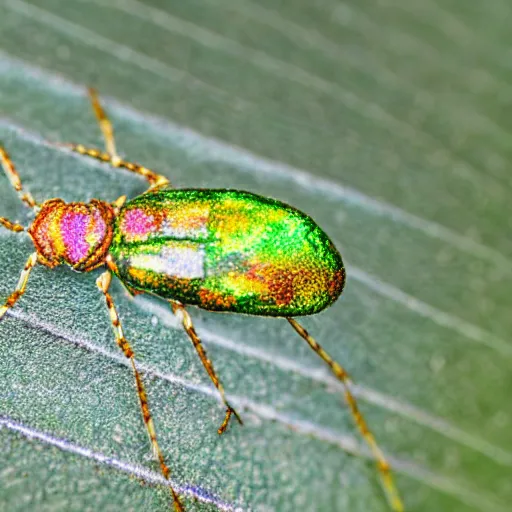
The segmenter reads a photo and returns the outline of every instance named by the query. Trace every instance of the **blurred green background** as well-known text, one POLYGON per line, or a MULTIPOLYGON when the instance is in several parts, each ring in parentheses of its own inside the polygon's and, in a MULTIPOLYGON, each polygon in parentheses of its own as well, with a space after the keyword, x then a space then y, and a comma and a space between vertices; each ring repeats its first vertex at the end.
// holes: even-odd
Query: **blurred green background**
MULTIPOLYGON (((354 377, 363 412, 396 467, 396 478, 408 511, 504 512, 512 499, 512 314, 512 227, 511 4, 505 0, 357 0, 45 0, 0 0, 0 137, 38 201, 57 196, 67 200, 114 199, 120 194, 137 195, 146 188, 142 180, 48 145, 45 141, 72 141, 97 146, 103 144, 85 93, 86 85, 96 85, 115 124, 119 151, 168 176, 177 187, 238 187, 278 198, 311 214, 339 246, 347 262, 348 284, 342 298, 330 309, 303 322, 354 377)), ((222 439, 215 433, 224 413, 193 349, 164 303, 144 297, 131 301, 117 282, 112 291, 144 373, 161 443, 189 511, 228 509, 263 511, 381 512, 389 510, 373 465, 344 405, 341 390, 316 357, 283 320, 191 312, 230 397, 247 421, 243 429, 234 423, 222 439)), ((159 482, 138 408, 131 373, 116 346, 94 275, 36 268, 26 295, 0 326, 0 511, 170 510, 168 496, 159 482)), ((0 298, 10 294, 32 246, 28 238, 0 231, 0 298)), ((4 177, 0 177, 0 214, 27 224, 31 220, 4 177)))

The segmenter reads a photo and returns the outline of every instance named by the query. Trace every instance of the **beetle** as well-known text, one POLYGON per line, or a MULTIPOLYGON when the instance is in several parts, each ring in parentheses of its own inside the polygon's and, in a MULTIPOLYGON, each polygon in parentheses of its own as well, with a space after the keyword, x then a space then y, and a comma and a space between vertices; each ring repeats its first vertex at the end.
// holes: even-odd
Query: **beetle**
MULTIPOLYGON (((133 348, 125 337, 119 316, 109 289, 114 274, 132 294, 148 293, 168 301, 194 346, 208 375, 219 393, 225 407, 225 416, 217 433, 224 434, 233 415, 242 424, 240 416, 228 401, 223 387, 194 327, 187 306, 192 305, 209 311, 280 317, 284 318, 321 358, 344 387, 345 397, 357 427, 373 453, 391 508, 397 512, 404 510, 389 464, 360 412, 351 388, 352 381, 345 369, 331 357, 295 318, 316 313, 334 304, 345 286, 346 274, 341 255, 326 234, 308 215, 280 201, 239 190, 219 189, 174 189, 167 178, 141 165, 122 159, 116 151, 113 129, 95 90, 89 89, 91 103, 105 141, 106 151, 86 147, 80 144, 64 144, 69 150, 140 175, 148 181, 149 187, 143 194, 128 201, 123 195, 111 204, 101 200, 67 203, 57 197, 39 204, 23 186, 18 173, 6 150, 0 145, 0 160, 5 173, 24 204, 35 211, 35 219, 28 228, 0 216, 0 225, 16 233, 27 231, 36 249, 28 258, 15 289, 0 309, 0 321, 24 294, 31 270, 38 264, 51 268, 64 264, 79 272, 88 272, 102 267, 106 269, 95 282, 104 297, 118 346, 131 363, 143 419, 156 458, 165 479, 169 480, 170 471, 159 445, 143 382, 136 365, 133 348)), ((184 512, 180 498, 169 481, 169 486, 176 512, 184 512)))

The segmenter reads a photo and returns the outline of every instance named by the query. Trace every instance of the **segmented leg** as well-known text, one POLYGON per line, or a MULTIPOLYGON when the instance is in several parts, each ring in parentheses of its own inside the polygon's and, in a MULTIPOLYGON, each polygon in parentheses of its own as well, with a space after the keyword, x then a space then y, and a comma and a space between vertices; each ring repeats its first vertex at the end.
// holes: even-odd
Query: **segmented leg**
MULTIPOLYGON (((134 374, 143 418, 151 443, 154 455, 160 465, 161 471, 165 479, 169 481, 170 471, 168 467, 158 444, 155 427, 150 411, 144 385, 141 377, 136 367, 133 351, 129 343, 124 336, 123 329, 112 298, 108 291, 111 283, 111 275, 109 271, 105 271, 97 280, 97 286, 104 295, 118 346, 120 347, 126 357, 130 360, 134 374)), ((177 494, 171 484, 168 485, 172 496, 176 512, 184 512, 184 509, 177 494)))
POLYGON ((23 187, 21 180, 17 171, 14 165, 5 149, 0 145, 0 160, 5 173, 7 176, 12 186, 18 194, 21 201, 31 208, 35 208, 37 204, 30 192, 26 191, 23 187))
POLYGON ((118 215, 121 208, 123 206, 127 199, 126 195, 122 195, 113 202, 112 204, 116 216, 118 215))
POLYGON ((144 177, 150 185, 148 191, 167 186, 171 186, 169 180, 164 176, 156 173, 147 168, 136 163, 125 161, 117 154, 112 124, 101 104, 97 93, 94 89, 90 88, 89 93, 92 105, 94 111, 104 138, 107 152, 104 152, 94 148, 88 148, 80 144, 64 144, 64 146, 78 153, 110 164, 114 167, 119 167, 140 175, 144 177))
POLYGON ((24 294, 29 276, 32 269, 37 262, 37 252, 33 252, 29 257, 20 276, 17 286, 14 292, 9 296, 4 305, 0 307, 0 319, 1 321, 8 309, 12 308, 19 299, 24 294))
POLYGON ((14 232, 20 232, 24 231, 24 227, 16 223, 13 223, 7 219, 3 217, 0 217, 0 225, 14 232))
POLYGON ((147 168, 136 163, 126 161, 118 157, 94 148, 88 148, 80 144, 62 144, 70 150, 78 153, 112 165, 114 167, 123 168, 131 172, 141 175, 147 180, 150 185, 148 191, 164 187, 170 185, 170 181, 162 175, 157 174, 147 168))
POLYGON ((244 424, 236 411, 228 402, 225 396, 224 388, 218 378, 211 362, 208 358, 205 350, 200 339, 197 334, 193 325, 192 320, 184 305, 176 301, 170 301, 171 306, 174 314, 180 317, 183 326, 194 346, 199 356, 204 367, 213 383, 219 392, 222 400, 226 408, 226 414, 223 422, 218 431, 219 435, 226 431, 231 416, 234 415, 240 424, 244 424))
POLYGON ((345 397, 350 409, 355 422, 361 434, 369 446, 377 462, 377 466, 391 505, 394 511, 399 512, 403 512, 404 507, 392 476, 390 465, 383 454, 360 411, 355 398, 350 389, 352 381, 345 369, 330 357, 329 355, 309 333, 293 318, 287 318, 288 321, 295 330, 324 361, 330 368, 333 373, 343 384, 345 391, 345 397))
POLYGON ((116 149, 112 123, 106 114, 99 100, 97 92, 94 88, 89 88, 88 90, 94 112, 100 126, 105 142, 107 152, 114 157, 119 158, 116 149))

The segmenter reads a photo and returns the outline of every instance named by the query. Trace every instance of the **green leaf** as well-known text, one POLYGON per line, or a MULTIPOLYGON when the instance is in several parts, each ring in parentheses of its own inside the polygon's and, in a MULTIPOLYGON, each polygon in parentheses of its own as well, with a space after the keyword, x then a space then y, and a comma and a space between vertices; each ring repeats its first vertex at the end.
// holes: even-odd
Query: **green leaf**
MULTIPOLYGON (((85 93, 85 85, 97 86, 113 119, 120 152, 168 176, 177 187, 236 187, 279 198, 311 214, 333 239, 348 263, 348 285, 342 297, 329 311, 303 320, 308 329, 353 376, 363 412, 393 467, 408 511, 504 511, 512 498, 512 380, 511 376, 512 286, 511 118, 507 110, 511 76, 509 61, 511 7, 508 2, 399 1, 193 0, 182 2, 123 0, 3 0, 0 19, 0 139, 16 163, 25 185, 39 201, 56 196, 69 201, 137 195, 146 188, 139 178, 71 154, 46 141, 103 144, 85 93)), ((237 508, 258 511, 389 511, 374 466, 343 401, 342 390, 318 358, 283 320, 212 314, 191 308, 194 320, 231 399, 245 419, 244 428, 233 423, 225 436, 216 435, 224 412, 194 350, 164 302, 139 296, 132 301, 118 282, 112 289, 128 338, 132 341, 146 382, 160 442, 189 511, 237 508)), ((132 374, 114 341, 105 307, 91 274, 35 268, 25 296, 0 324, 0 509, 5 510, 170 510, 170 500, 153 461, 137 403, 132 374)), ((0 231, 0 298, 8 297, 32 248, 29 237, 0 231)), ((0 215, 28 224, 31 218, 4 177, 0 177, 0 215)))

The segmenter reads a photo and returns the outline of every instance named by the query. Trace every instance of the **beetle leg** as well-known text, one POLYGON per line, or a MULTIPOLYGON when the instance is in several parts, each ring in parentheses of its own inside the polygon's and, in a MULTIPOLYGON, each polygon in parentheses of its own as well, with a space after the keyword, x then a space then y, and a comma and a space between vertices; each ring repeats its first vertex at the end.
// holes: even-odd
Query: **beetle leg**
POLYGON ((226 414, 223 423, 218 429, 218 433, 221 434, 226 431, 231 416, 234 415, 240 424, 244 424, 239 415, 226 399, 224 389, 217 375, 211 362, 208 358, 205 350, 199 337, 196 332, 191 318, 184 305, 177 301, 170 301, 171 306, 173 311, 181 320, 184 328, 195 348, 207 373, 220 394, 223 402, 226 407, 226 414))
POLYGON ((377 443, 358 407, 356 400, 350 388, 352 381, 348 374, 342 366, 332 359, 329 355, 311 335, 294 319, 287 317, 287 320, 295 330, 323 360, 329 367, 338 380, 340 380, 344 387, 346 400, 349 406, 355 422, 361 434, 369 446, 377 462, 377 467, 392 507, 395 512, 403 512, 404 507, 392 476, 390 465, 377 443))
MULTIPOLYGON (((107 269, 97 280, 97 286, 104 295, 110 318, 114 331, 117 343, 126 357, 130 360, 134 374, 141 409, 143 418, 151 443, 154 455, 160 465, 161 471, 165 479, 169 481, 170 471, 168 467, 158 444, 155 427, 150 411, 144 384, 135 364, 134 353, 128 341, 126 340, 118 314, 112 298, 108 290, 111 282, 111 273, 107 269)), ((176 492, 169 482, 169 487, 173 500, 176 512, 184 512, 184 509, 176 492)))
POLYGON ((118 215, 120 210, 125 203, 127 199, 126 195, 122 195, 113 202, 112 205, 114 209, 114 212, 116 216, 118 215))
POLYGON ((0 307, 0 319, 1 321, 8 309, 12 308, 24 293, 26 288, 27 282, 32 269, 36 265, 37 261, 37 252, 33 252, 29 257, 20 276, 18 283, 14 292, 9 296, 4 305, 0 307))
POLYGON ((112 157, 119 158, 116 148, 112 124, 101 104, 96 90, 94 88, 90 87, 88 91, 94 112, 97 119, 105 141, 105 146, 107 151, 112 157))
POLYGON ((29 207, 33 209, 38 206, 32 195, 28 191, 24 190, 20 177, 13 163, 5 149, 0 145, 0 161, 2 165, 3 169, 9 180, 12 186, 18 194, 20 200, 24 203, 29 207))
POLYGON ((152 191, 156 189, 163 188, 170 186, 170 181, 164 176, 158 174, 147 168, 136 163, 126 161, 117 156, 114 156, 106 152, 93 148, 88 148, 81 144, 58 144, 72 151, 88 157, 108 163, 114 167, 122 168, 139 175, 145 178, 150 185, 149 189, 146 192, 152 191))
POLYGON ((106 152, 93 148, 88 148, 80 144, 64 144, 63 146, 73 151, 86 156, 108 163, 114 167, 124 168, 129 171, 140 175, 146 179, 150 185, 148 191, 152 191, 156 189, 170 186, 170 182, 165 176, 160 175, 141 165, 123 160, 117 153, 114 136, 113 126, 101 104, 96 89, 90 88, 88 90, 94 112, 97 119, 105 141, 106 152))
POLYGON ((1 225, 7 229, 14 232, 20 232, 24 231, 24 227, 16 223, 14 223, 3 217, 0 217, 0 225, 1 225))

